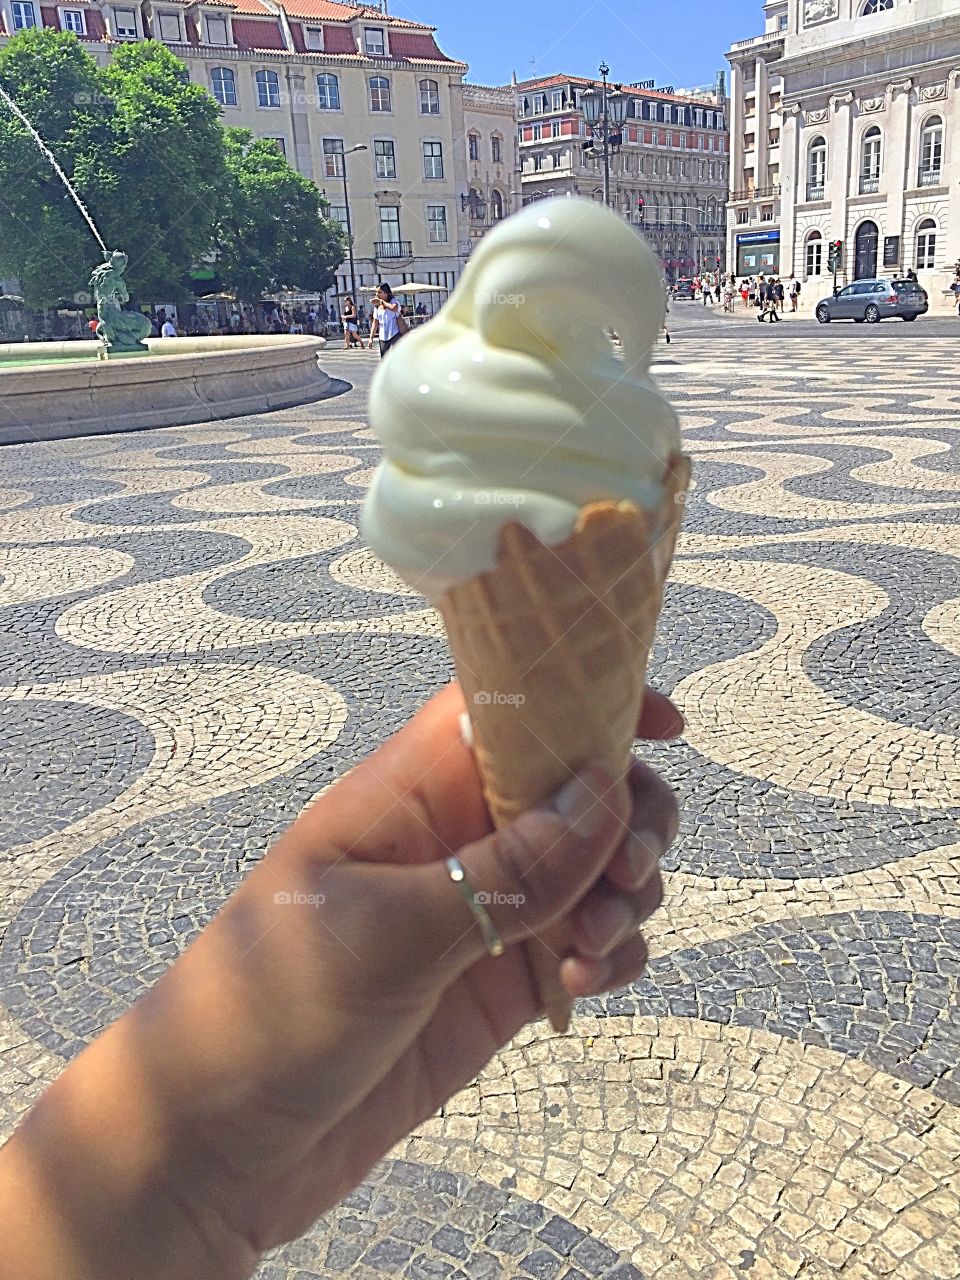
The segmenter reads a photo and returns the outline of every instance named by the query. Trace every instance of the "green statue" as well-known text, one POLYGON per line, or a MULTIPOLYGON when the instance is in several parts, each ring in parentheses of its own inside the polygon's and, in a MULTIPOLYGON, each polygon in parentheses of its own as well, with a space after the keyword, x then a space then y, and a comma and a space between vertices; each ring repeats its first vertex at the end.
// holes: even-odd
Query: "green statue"
POLYGON ((149 335, 151 328, 150 320, 140 312, 123 310, 123 304, 129 302, 129 294, 123 278, 128 260, 126 254, 121 251, 112 251, 104 263, 94 270, 90 279, 90 285, 97 303, 98 323, 95 332, 107 349, 116 352, 142 351, 146 349, 142 340, 149 335))

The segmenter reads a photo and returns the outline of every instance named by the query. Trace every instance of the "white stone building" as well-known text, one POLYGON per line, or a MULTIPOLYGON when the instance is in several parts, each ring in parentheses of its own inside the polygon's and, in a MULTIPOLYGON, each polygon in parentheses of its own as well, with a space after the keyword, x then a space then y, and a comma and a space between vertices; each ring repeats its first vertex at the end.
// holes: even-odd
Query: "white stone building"
POLYGON ((841 281, 913 269, 936 301, 951 280, 960 248, 960 0, 767 0, 763 35, 735 43, 727 55, 731 65, 731 160, 728 217, 728 259, 739 274, 762 270, 827 283, 828 243, 842 240, 841 281))
MULTIPOLYGON (((151 38, 165 43, 187 65, 191 79, 207 88, 221 104, 223 124, 241 126, 276 142, 293 166, 319 186, 330 200, 333 216, 345 223, 344 153, 359 145, 366 148, 346 158, 357 287, 386 280, 395 285, 412 280, 453 288, 477 235, 520 203, 510 195, 516 160, 516 122, 513 94, 464 84, 467 65, 443 53, 430 26, 385 14, 378 6, 338 3, 334 0, 141 0, 0 0, 0 41, 26 27, 43 26, 73 32, 102 65, 119 44, 151 38), (470 190, 479 185, 487 198, 485 219, 471 218, 470 190), (471 133, 483 141, 483 162, 468 164, 467 114, 471 133), (495 137, 502 139, 501 159, 495 162, 489 150, 495 137)), ((346 263, 336 277, 339 292, 351 289, 346 263)))

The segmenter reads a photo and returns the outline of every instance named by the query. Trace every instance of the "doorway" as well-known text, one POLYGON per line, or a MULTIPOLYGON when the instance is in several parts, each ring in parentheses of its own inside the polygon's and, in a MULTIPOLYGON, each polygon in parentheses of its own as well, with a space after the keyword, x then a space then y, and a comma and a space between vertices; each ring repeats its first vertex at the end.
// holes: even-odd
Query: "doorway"
POLYGON ((865 221, 857 229, 855 240, 855 279, 873 278, 876 276, 878 256, 879 230, 876 223, 871 221, 865 221))

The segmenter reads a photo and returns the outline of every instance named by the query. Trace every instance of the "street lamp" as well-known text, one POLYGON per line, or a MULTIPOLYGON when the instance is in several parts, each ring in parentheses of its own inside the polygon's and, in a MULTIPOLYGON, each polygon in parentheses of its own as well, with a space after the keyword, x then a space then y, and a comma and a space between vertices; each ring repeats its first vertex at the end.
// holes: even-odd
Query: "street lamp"
MULTIPOLYGON (((606 82, 610 67, 601 62, 599 69, 603 85, 599 92, 595 87, 581 93, 581 108, 585 121, 595 140, 601 144, 603 161, 603 201, 606 206, 610 206, 610 188, 609 159, 611 152, 618 151, 622 143, 622 132, 628 111, 629 97, 617 88, 611 90, 606 82)), ((596 146, 591 146, 592 151, 596 155, 596 146)))
POLYGON ((351 290, 354 306, 358 306, 352 233, 347 178, 347 168, 346 157, 353 153, 368 150, 366 144, 358 144, 341 153, 343 186, 346 225, 348 240, 348 253, 350 272, 351 290))

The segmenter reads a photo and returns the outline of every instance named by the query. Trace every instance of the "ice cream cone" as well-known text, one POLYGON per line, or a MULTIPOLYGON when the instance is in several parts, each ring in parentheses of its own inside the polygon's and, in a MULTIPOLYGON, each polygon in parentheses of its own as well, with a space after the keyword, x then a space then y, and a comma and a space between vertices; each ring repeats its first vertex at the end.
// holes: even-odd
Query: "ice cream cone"
MULTIPOLYGON (((519 521, 506 524, 501 531, 496 567, 452 587, 439 602, 472 724, 477 759, 491 816, 499 827, 553 793, 576 767, 588 760, 601 760, 615 778, 625 775, 644 693, 647 665, 690 477, 690 460, 679 454, 672 458, 663 480, 661 508, 649 512, 629 503, 602 502, 583 507, 571 537, 557 546, 547 546, 519 521)), ((559 981, 559 964, 571 947, 561 925, 527 944, 531 969, 551 1024, 560 1032, 567 1028, 572 1002, 559 981)))

